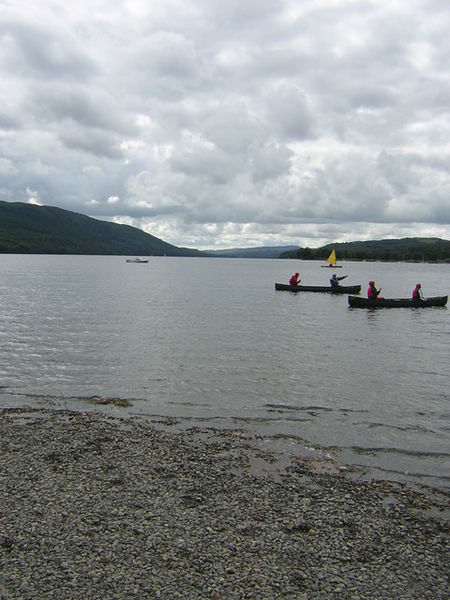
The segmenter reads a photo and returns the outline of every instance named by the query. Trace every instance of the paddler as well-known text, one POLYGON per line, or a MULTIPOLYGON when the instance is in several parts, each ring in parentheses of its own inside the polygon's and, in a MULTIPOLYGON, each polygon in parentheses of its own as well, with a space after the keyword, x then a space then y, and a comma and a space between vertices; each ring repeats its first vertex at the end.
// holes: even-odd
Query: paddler
POLYGON ((374 281, 369 281, 369 287, 367 291, 367 296, 369 300, 376 300, 381 292, 381 288, 379 289, 376 288, 375 283, 374 281))
POLYGON ((347 277, 347 275, 346 275, 339 277, 338 278, 336 274, 333 274, 330 280, 330 284, 332 288, 336 288, 340 286, 339 282, 347 277))
POLYGON ((300 278, 299 280, 299 273, 297 272, 291 276, 289 280, 289 284, 293 286, 297 286, 300 284, 301 280, 300 278))
POLYGON ((421 283, 417 283, 412 293, 412 299, 416 301, 422 301, 424 300, 423 295, 421 288, 421 283))

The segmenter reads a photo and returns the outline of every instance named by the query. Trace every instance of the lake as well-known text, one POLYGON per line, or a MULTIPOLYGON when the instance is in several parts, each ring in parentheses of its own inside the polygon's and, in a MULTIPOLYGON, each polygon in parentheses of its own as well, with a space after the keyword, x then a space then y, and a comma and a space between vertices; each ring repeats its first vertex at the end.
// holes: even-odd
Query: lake
MULTIPOLYGON (((125 257, 97 256, 0 255, 0 405, 94 410, 89 397, 129 399, 130 408, 110 407, 114 414, 135 415, 155 421, 176 416, 179 427, 241 428, 262 435, 267 448, 296 453, 322 453, 372 476, 445 488, 450 488, 449 367, 449 308, 364 310, 348 308, 346 296, 275 291, 274 282, 287 282, 291 272, 299 271, 304 285, 326 285, 334 270, 321 268, 319 262, 289 260, 151 257, 148 264, 127 264, 125 257)), ((448 294, 450 286, 450 265, 434 264, 344 262, 337 275, 348 274, 345 284, 361 284, 364 296, 369 279, 373 278, 385 297, 408 297, 419 280, 425 296, 448 294)))

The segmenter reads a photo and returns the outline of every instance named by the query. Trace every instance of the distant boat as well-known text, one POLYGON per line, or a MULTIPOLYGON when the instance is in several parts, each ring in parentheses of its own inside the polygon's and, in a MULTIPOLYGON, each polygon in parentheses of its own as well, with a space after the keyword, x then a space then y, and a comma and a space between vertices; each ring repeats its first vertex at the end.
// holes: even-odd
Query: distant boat
POLYGON ((437 306, 446 306, 448 296, 431 297, 421 300, 414 300, 410 298, 378 298, 374 300, 356 296, 348 296, 348 302, 350 307, 355 308, 385 308, 408 307, 419 308, 437 306))
POLYGON ((342 265, 340 265, 336 264, 336 257, 335 250, 334 248, 327 259, 326 258, 327 265, 321 265, 322 267, 333 268, 342 268, 342 265))
POLYGON ((130 258, 125 261, 128 263, 146 263, 150 262, 146 259, 139 257, 135 257, 137 258, 130 258))

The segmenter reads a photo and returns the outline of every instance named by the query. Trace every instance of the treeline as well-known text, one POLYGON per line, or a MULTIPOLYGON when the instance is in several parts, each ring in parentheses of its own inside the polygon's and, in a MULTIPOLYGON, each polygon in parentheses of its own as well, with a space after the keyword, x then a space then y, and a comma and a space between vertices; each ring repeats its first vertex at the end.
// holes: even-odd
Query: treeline
POLYGON ((403 238, 403 239, 340 243, 332 245, 328 245, 315 249, 305 247, 293 252, 285 252, 281 258, 292 258, 308 260, 326 260, 334 247, 338 260, 399 262, 397 261, 412 262, 450 262, 450 241, 437 238, 403 238))

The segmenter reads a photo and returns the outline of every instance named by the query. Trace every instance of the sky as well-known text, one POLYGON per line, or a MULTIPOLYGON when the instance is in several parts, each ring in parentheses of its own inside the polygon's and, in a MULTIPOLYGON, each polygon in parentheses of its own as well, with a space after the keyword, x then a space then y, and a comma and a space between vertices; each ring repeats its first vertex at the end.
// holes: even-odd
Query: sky
POLYGON ((147 0, 32 0, 0 0, 0 200, 56 206, 104 220, 132 225, 177 246, 206 249, 292 244, 312 248, 332 242, 423 236, 450 239, 450 5, 448 0, 147 0))

